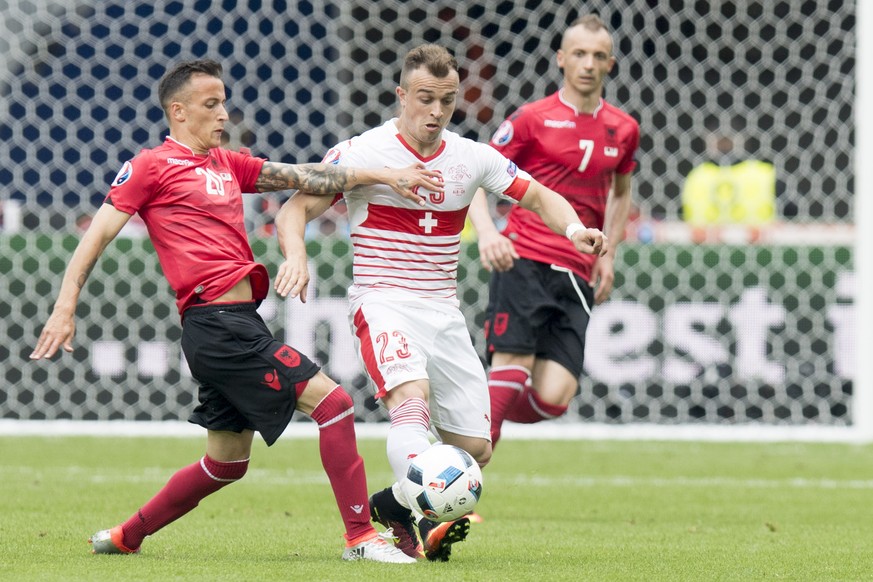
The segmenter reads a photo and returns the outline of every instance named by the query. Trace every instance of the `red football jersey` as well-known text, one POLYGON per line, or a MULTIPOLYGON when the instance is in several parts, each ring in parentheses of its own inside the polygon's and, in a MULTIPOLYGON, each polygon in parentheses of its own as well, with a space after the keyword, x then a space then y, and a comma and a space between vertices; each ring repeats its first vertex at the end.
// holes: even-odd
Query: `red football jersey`
MULTIPOLYGON (((565 197, 570 202, 585 226, 603 229, 606 204, 615 173, 628 174, 636 167, 635 155, 639 142, 639 125, 631 116, 602 100, 593 114, 578 113, 574 107, 562 99, 559 91, 543 99, 524 105, 500 125, 491 140, 491 145, 543 184, 565 197)), ((581 255, 567 238, 554 232, 533 212, 514 205, 509 215, 503 234, 510 238, 521 257, 571 269, 585 280, 590 281, 592 267, 596 259, 595 255, 581 255)))
POLYGON ((250 275, 254 299, 266 298, 269 285, 268 274, 264 266, 255 262, 244 226, 242 192, 256 192, 255 184, 265 160, 248 154, 219 148, 213 149, 206 155, 197 155, 188 147, 168 137, 160 147, 143 150, 134 158, 124 164, 113 182, 105 202, 128 214, 138 213, 147 227, 165 276, 176 294, 179 313, 199 300, 210 301, 222 295, 246 276, 250 275))

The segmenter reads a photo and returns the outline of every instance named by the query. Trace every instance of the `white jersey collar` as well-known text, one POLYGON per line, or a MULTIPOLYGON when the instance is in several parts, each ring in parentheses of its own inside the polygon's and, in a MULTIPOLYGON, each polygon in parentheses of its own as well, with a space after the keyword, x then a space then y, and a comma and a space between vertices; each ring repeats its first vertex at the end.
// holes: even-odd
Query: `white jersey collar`
MULTIPOLYGON (((575 115, 580 115, 584 112, 579 111, 574 105, 564 98, 564 88, 562 87, 559 91, 558 95, 559 101, 569 108, 573 111, 575 115)), ((601 96, 598 102, 597 106, 591 115, 596 119, 599 112, 604 106, 604 102, 601 96)))
POLYGON ((197 154, 194 153, 192 148, 170 136, 166 136, 165 141, 170 141, 179 146, 188 150, 192 156, 197 154))

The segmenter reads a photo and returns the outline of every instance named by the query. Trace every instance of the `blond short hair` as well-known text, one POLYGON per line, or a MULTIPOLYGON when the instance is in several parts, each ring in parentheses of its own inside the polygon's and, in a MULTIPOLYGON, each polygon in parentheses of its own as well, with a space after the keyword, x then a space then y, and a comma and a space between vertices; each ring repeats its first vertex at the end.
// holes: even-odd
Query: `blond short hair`
POLYGON ((446 48, 435 44, 425 44, 412 49, 406 55, 400 77, 400 86, 407 89, 408 74, 424 66, 429 73, 438 78, 446 77, 452 71, 458 71, 459 67, 457 60, 449 52, 446 48))
MULTIPOLYGON (((599 16, 595 14, 587 14, 576 19, 567 27, 562 37, 561 46, 563 47, 569 30, 578 26, 580 26, 591 32, 597 32, 601 30, 605 31, 610 37, 610 41, 612 41, 611 34, 607 26, 599 16)), ((611 46, 614 43, 610 42, 611 46)))

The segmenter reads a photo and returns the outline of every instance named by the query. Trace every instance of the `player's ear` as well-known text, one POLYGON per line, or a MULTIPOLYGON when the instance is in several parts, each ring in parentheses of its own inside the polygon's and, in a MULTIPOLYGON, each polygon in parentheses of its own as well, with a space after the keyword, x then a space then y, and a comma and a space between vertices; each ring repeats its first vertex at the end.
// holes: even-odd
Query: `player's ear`
POLYGON ((181 102, 172 102, 170 105, 170 118, 177 122, 181 122, 185 121, 186 116, 185 107, 181 102))
POLYGON ((400 86, 396 86, 395 92, 398 97, 401 106, 405 106, 406 102, 406 93, 404 89, 400 86))

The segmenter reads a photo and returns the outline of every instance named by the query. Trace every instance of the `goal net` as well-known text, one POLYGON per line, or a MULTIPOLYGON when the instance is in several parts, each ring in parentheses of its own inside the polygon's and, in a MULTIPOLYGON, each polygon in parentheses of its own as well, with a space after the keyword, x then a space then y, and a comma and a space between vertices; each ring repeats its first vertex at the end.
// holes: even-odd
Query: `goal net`
MULTIPOLYGON (((618 257, 616 287, 611 300, 594 311, 583 379, 561 430, 593 426, 619 431, 652 426, 668 430, 797 431, 839 435, 856 429, 856 335, 854 267, 855 9, 854 2, 766 1, 677 2, 621 1, 561 2, 488 0, 475 3, 404 1, 286 2, 0 0, 0 143, 3 226, 0 271, 10 291, 0 297, 0 331, 9 339, 0 346, 0 420, 185 420, 196 393, 178 346, 179 322, 152 249, 135 223, 108 249, 82 293, 75 353, 45 364, 26 361, 76 241, 123 161, 161 141, 167 129, 153 89, 169 63, 186 58, 213 57, 224 63, 229 96, 228 144, 282 162, 316 162, 332 144, 380 123, 395 113, 400 60, 409 48, 422 42, 440 42, 452 50, 461 64, 462 94, 452 129, 483 142, 517 106, 557 90, 561 78, 553 57, 565 25, 583 12, 597 11, 613 31, 618 65, 607 82, 606 97, 640 121, 642 137, 634 186, 635 216, 618 257), (697 231, 682 221, 682 189, 687 174, 714 155, 714 143, 731 142, 730 159, 768 161, 777 169, 776 222, 766 229, 728 228, 697 231)), ((311 228, 314 297, 305 305, 271 298, 260 309, 276 335, 320 361, 355 396, 359 420, 384 421, 385 414, 372 400, 348 330, 344 295, 351 269, 343 215, 339 211, 311 228)), ((466 246, 459 273, 460 297, 477 348, 481 351, 487 275, 479 269, 474 242, 466 246)), ((270 219, 281 198, 252 196, 246 211, 256 255, 275 273, 277 251, 270 219)))

